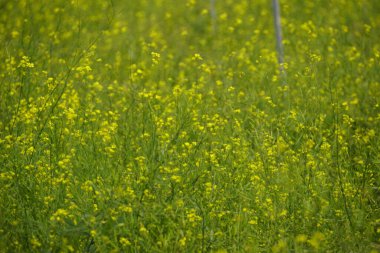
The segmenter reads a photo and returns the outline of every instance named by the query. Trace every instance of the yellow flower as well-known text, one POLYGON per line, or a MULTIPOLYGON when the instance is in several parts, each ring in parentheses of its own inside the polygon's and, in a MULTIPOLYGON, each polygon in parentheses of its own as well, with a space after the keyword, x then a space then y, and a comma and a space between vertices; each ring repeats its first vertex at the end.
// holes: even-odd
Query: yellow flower
POLYGON ((179 240, 179 244, 182 248, 183 247, 186 245, 187 238, 185 237, 184 237, 179 240))
POLYGON ((319 248, 322 241, 324 240, 325 236, 320 232, 315 232, 311 238, 311 239, 308 240, 308 243, 316 249, 318 249, 319 248))
POLYGON ((119 240, 119 242, 120 242, 122 246, 127 246, 131 245, 131 243, 127 238, 123 237, 122 236, 119 240))
POLYGON ((295 239, 295 241, 299 243, 303 243, 307 241, 307 236, 303 234, 299 234, 301 235, 297 235, 295 239))

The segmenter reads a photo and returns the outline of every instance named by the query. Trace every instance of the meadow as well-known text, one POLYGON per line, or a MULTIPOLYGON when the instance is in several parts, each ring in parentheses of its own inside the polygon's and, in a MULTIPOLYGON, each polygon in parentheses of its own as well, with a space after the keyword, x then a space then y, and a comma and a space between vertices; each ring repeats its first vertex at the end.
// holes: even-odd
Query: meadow
POLYGON ((380 2, 376 0, 359 0, 281 1, 284 56, 283 73, 277 61, 272 5, 270 0, 215 0, 215 7, 210 0, 101 0, 3 1, 0 7, 0 252, 339 252, 380 253, 380 2))

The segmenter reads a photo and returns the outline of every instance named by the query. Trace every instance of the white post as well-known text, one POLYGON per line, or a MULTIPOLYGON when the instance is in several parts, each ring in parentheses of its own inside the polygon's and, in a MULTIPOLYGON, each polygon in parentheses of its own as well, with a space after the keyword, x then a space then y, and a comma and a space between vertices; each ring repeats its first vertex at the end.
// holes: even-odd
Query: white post
POLYGON ((216 32, 216 12, 215 1, 217 0, 210 0, 210 9, 211 23, 213 32, 216 32))
POLYGON ((284 54, 282 37, 282 33, 280 17, 280 7, 279 0, 273 0, 274 21, 275 25, 276 40, 277 54, 279 66, 280 71, 283 76, 285 74, 284 69, 283 62, 284 64, 284 54))

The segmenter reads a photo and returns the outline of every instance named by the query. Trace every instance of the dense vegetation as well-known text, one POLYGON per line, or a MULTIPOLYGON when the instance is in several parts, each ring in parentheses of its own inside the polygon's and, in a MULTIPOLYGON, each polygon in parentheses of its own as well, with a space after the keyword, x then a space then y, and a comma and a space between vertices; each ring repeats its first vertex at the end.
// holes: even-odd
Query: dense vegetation
POLYGON ((0 236, 0 252, 380 252, 380 103, 380 2, 375 0, 281 1, 285 56, 284 73, 280 73, 277 59, 271 0, 216 0, 213 7, 208 0, 158 0, 54 1, 2 1, 0 5, 0 236))

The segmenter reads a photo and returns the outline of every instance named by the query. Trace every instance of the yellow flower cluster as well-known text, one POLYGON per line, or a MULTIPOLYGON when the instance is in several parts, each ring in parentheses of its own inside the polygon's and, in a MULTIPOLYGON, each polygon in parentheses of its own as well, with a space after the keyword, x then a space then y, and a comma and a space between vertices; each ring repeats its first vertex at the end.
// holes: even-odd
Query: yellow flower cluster
POLYGON ((0 3, 0 81, 0 251, 11 252, 352 252, 378 252, 380 243, 379 189, 380 97, 380 24, 378 2, 369 0, 281 1, 285 62, 279 67, 276 55, 272 12, 267 0, 183 1, 168 0, 132 1, 33 1, 19 0, 0 3))

